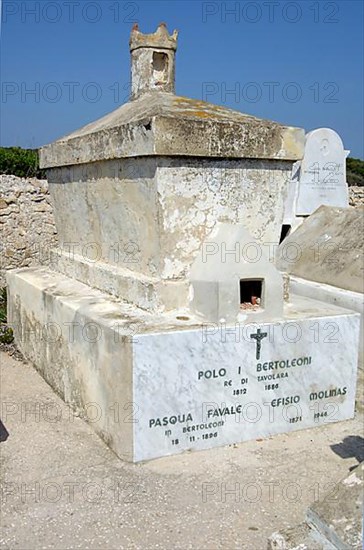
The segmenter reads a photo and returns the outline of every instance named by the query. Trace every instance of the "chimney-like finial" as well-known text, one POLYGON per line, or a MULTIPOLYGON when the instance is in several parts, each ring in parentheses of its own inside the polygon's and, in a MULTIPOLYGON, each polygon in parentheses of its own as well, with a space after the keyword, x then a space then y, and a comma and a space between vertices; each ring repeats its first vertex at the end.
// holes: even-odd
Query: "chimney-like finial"
POLYGON ((130 37, 131 67, 131 79, 132 83, 131 100, 136 99, 145 92, 167 92, 174 93, 175 89, 175 54, 177 47, 177 41, 178 33, 175 29, 172 35, 169 34, 165 23, 160 23, 155 33, 151 34, 144 34, 139 31, 137 22, 132 29, 130 37))

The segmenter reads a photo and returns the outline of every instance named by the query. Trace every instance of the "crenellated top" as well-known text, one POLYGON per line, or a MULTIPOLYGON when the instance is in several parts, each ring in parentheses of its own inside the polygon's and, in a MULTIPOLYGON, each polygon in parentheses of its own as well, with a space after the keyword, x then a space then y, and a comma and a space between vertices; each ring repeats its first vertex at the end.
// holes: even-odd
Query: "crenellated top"
POLYGON ((143 93, 158 92, 175 93, 175 54, 177 47, 177 39, 178 33, 176 30, 170 35, 164 22, 160 24, 154 34, 144 34, 140 32, 137 23, 132 29, 129 43, 131 55, 131 100, 138 99, 143 93))
POLYGON ((178 31, 174 30, 172 35, 170 35, 167 29, 166 24, 162 22, 159 25, 155 33, 149 34, 145 34, 139 31, 139 27, 137 23, 133 26, 131 33, 129 43, 131 52, 136 49, 141 48, 149 48, 170 49, 176 52, 177 46, 178 31))

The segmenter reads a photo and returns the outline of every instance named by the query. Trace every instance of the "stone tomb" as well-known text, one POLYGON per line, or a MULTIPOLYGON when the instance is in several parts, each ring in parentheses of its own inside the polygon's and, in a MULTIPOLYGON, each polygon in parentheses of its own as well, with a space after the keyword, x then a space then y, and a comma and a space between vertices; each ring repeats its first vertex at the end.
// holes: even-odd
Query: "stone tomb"
POLYGON ((153 35, 144 35, 134 26, 131 36, 132 100, 108 115, 42 149, 41 164, 47 171, 59 241, 51 266, 8 272, 9 316, 19 348, 63 399, 82 415, 121 459, 140 461, 193 449, 198 450, 340 420, 353 416, 358 346, 359 314, 304 298, 288 297, 283 277, 272 263, 272 248, 279 243, 288 178, 294 163, 303 157, 304 131, 174 94, 174 65, 178 33, 170 35, 163 24, 153 35))
POLYGON ((287 237, 277 250, 276 259, 276 264, 279 269, 289 275, 289 282, 290 290, 294 293, 356 311, 361 314, 362 323, 360 353, 363 357, 364 343, 364 282, 363 275, 364 259, 363 255, 364 247, 364 207, 354 207, 344 208, 321 206, 298 227, 295 232, 287 237), (286 253, 290 248, 292 253, 289 258, 286 253))
POLYGON ((339 135, 331 129, 325 128, 319 128, 308 133, 306 139, 304 156, 301 162, 298 184, 298 191, 296 207, 296 213, 298 216, 312 214, 321 204, 338 207, 344 207, 348 206, 348 188, 346 180, 346 161, 349 151, 344 150, 343 144, 339 135))
POLYGON ((57 392, 86 418, 121 458, 136 462, 190 450, 200 450, 343 420, 353 416, 354 411, 360 316, 354 312, 298 296, 283 301, 283 277, 269 260, 264 248, 240 225, 217 223, 209 239, 202 246, 191 269, 190 307, 157 314, 111 298, 103 293, 44 268, 18 270, 9 275, 9 315, 13 323, 19 346, 57 392), (254 295, 248 304, 249 288, 254 295))
POLYGON ((24 268, 11 273, 8 280, 10 297, 9 314, 14 327, 18 346, 46 380, 79 415, 87 420, 104 441, 123 459, 136 462, 192 450, 200 450, 353 418, 354 411, 360 315, 356 313, 306 298, 293 296, 281 316, 265 322, 254 322, 254 311, 248 320, 231 323, 206 323, 189 311, 175 311, 157 315, 116 300, 83 284, 43 268, 24 268))

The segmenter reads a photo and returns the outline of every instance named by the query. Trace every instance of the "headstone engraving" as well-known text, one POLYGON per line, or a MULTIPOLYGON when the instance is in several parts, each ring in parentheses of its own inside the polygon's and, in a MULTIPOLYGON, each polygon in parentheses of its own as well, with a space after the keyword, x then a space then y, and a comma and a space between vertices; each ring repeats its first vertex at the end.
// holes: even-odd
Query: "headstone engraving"
POLYGON ((266 332, 261 332, 261 330, 259 327, 256 334, 251 334, 251 338, 256 340, 256 358, 257 360, 260 359, 260 355, 262 342, 261 341, 269 334, 266 332))
POLYGON ((201 329, 166 333, 137 335, 138 342, 134 347, 134 400, 136 407, 134 430, 135 435, 134 460, 139 461, 188 450, 199 450, 311 427, 315 427, 350 418, 354 412, 356 367, 359 330, 359 315, 350 313, 340 316, 319 317, 311 316, 309 306, 305 314, 302 310, 300 319, 260 324, 259 328, 243 324, 229 325, 219 330, 210 325, 201 329), (258 359, 257 347, 263 340, 258 359))

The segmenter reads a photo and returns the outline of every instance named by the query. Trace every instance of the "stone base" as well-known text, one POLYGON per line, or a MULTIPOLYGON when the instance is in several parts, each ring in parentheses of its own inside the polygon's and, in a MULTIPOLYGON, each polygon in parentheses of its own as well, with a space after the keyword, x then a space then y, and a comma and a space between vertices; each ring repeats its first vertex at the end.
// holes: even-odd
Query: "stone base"
POLYGON ((8 273, 9 306, 8 317, 14 329, 17 345, 27 359, 31 361, 57 393, 92 424, 95 430, 122 459, 136 462, 191 450, 200 450, 343 420, 353 417, 357 366, 360 316, 354 312, 293 295, 291 303, 285 304, 284 317, 259 324, 207 325, 183 311, 175 311, 162 315, 148 313, 76 281, 44 268, 16 270, 8 273))
POLYGON ((268 550, 337 550, 337 548, 324 538, 316 531, 311 529, 305 522, 293 528, 288 528, 281 532, 273 533, 268 540, 268 550))
POLYGON ((50 256, 50 265, 51 269, 69 278, 74 279, 117 298, 122 296, 124 300, 135 305, 139 308, 155 313, 180 307, 188 302, 189 284, 187 280, 162 280, 158 278, 144 275, 132 270, 99 261, 93 262, 77 254, 70 254, 60 249, 52 249, 50 256))
POLYGON ((326 284, 308 280, 293 276, 289 276, 289 291, 294 294, 303 296, 331 304, 360 313, 361 317, 360 342, 359 352, 360 356, 360 364, 362 364, 364 357, 364 296, 362 293, 350 291, 345 289, 326 284))
POLYGON ((336 485, 324 498, 313 503, 307 511, 306 520, 309 526, 318 532, 336 548, 346 548, 354 550, 359 550, 363 548, 363 500, 364 478, 364 464, 363 462, 358 466, 336 485))
POLYGON ((308 510, 306 516, 306 522, 280 532, 273 533, 268 540, 268 550, 335 550, 339 549, 346 550, 358 550, 362 549, 363 531, 363 509, 364 463, 361 463, 356 469, 330 489, 323 499, 314 502, 308 510))

